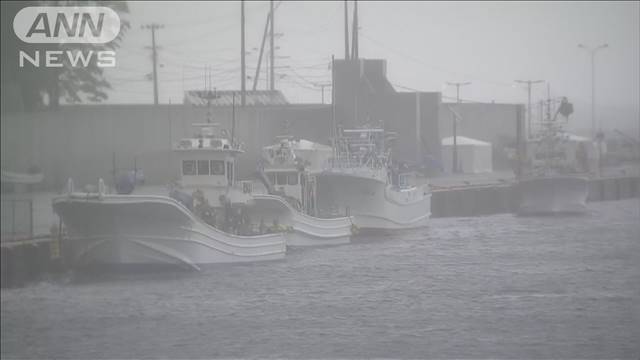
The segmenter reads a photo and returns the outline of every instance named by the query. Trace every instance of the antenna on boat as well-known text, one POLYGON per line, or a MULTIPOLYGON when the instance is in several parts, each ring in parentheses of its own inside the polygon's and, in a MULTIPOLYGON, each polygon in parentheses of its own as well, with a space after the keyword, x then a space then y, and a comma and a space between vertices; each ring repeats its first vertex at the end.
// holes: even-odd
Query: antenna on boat
POLYGON ((333 154, 334 158, 336 157, 337 137, 338 137, 337 132, 337 127, 335 109, 335 57, 332 53, 331 63, 332 77, 332 85, 331 89, 332 95, 331 107, 332 127, 331 131, 333 140, 333 154))
POLYGON ((546 114, 548 123, 551 119, 551 105, 550 88, 550 84, 551 83, 547 82, 547 114, 546 114))
POLYGON ((235 91, 232 91, 232 119, 231 138, 231 142, 232 146, 234 146, 235 134, 235 127, 236 123, 235 112, 235 91))

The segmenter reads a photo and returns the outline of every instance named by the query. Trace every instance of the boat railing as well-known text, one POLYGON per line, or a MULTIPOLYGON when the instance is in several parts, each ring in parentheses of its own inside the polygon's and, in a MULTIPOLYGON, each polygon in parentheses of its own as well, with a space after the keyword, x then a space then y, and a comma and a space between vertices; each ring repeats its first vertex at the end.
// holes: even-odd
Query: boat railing
POLYGON ((338 153, 337 157, 328 158, 326 166, 332 168, 367 168, 376 169, 385 168, 386 166, 385 158, 378 157, 374 154, 363 154, 365 155, 358 154, 348 153, 338 153))

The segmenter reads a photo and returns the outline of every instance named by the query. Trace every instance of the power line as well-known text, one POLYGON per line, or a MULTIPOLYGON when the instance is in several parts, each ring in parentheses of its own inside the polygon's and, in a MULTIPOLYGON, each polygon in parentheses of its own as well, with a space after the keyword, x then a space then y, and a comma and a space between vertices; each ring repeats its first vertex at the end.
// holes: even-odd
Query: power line
POLYGON ((495 81, 483 80, 471 75, 462 73, 457 71, 453 71, 429 64, 426 63, 420 59, 391 48, 384 44, 366 35, 360 30, 360 35, 366 39, 390 51, 394 52, 404 58, 413 62, 430 68, 439 72, 443 72, 455 75, 462 75, 473 80, 480 82, 492 84, 502 86, 507 86, 511 87, 511 84, 504 83, 495 81))
MULTIPOLYGON (((395 83, 390 83, 395 87, 400 88, 406 90, 416 92, 429 92, 427 91, 418 89, 405 86, 395 83)), ((487 102, 486 101, 474 100, 470 99, 460 98, 459 101, 462 103, 482 104, 486 104, 487 102)), ((442 99, 458 100, 459 99, 456 97, 446 96, 441 94, 442 99)))

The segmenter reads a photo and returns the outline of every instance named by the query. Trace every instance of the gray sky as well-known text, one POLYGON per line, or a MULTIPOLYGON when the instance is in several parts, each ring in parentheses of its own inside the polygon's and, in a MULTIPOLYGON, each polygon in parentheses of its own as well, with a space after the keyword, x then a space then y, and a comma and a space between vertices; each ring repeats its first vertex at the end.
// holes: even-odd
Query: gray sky
MULTIPOLYGON (((442 91, 445 97, 455 96, 455 89, 443 85, 448 81, 471 81, 472 85, 461 89, 461 98, 479 101, 526 102, 526 89, 513 83, 515 79, 543 79, 550 82, 552 96, 566 95, 574 104, 575 108, 574 127, 588 127, 590 123, 590 56, 577 46, 578 42, 594 46, 607 42, 610 46, 596 55, 596 112, 605 127, 637 127, 640 115, 640 6, 638 2, 416 2, 359 1, 358 5, 360 29, 360 56, 364 58, 383 58, 388 60, 388 78, 402 92, 403 87, 425 91, 442 91)), ((160 102, 181 102, 183 89, 200 89, 204 87, 204 66, 211 65, 213 86, 219 89, 238 89, 240 85, 240 2, 153 2, 130 2, 130 19, 132 26, 117 54, 118 67, 108 73, 114 87, 109 103, 150 103, 153 98, 151 81, 145 80, 145 75, 151 72, 150 32, 139 28, 141 24, 156 22, 166 26, 157 33, 160 67, 160 102)), ((343 2, 284 1, 276 12, 275 32, 283 34, 276 41, 277 87, 293 102, 321 102, 320 83, 330 83, 329 61, 333 53, 338 59, 344 57, 343 2)), ((246 31, 248 76, 253 77, 269 5, 267 1, 246 1, 246 31)), ((546 96, 546 85, 537 85, 533 92, 534 102, 546 96)), ((264 71, 259 88, 265 88, 264 71)), ((325 89, 326 100, 330 99, 329 89, 325 89)))

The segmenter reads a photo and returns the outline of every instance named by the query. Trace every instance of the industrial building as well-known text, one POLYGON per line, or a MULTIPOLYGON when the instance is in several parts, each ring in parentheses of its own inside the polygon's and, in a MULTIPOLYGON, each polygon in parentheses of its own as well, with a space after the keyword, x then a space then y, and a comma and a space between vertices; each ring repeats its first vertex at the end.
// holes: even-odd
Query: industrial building
MULTIPOLYGON (((331 105, 317 104, 290 104, 280 91, 246 91, 246 106, 239 106, 238 91, 218 91, 213 95, 206 91, 186 91, 183 104, 139 105, 62 105, 57 111, 4 113, 2 117, 2 169, 23 172, 34 165, 44 173, 43 188, 60 189, 68 177, 73 177, 80 184, 95 183, 97 178, 111 179, 114 169, 142 169, 148 184, 163 184, 171 180, 175 171, 171 167, 171 147, 173 142, 188 134, 192 123, 209 121, 220 123, 223 128, 230 129, 234 117, 238 136, 246 151, 239 160, 239 176, 246 178, 252 176, 260 149, 273 142, 276 136, 286 134, 326 144, 330 141, 334 118, 337 125, 344 128, 354 127, 365 123, 382 126, 387 130, 396 132, 398 137, 393 150, 395 160, 419 165, 433 175, 438 171, 438 166, 429 166, 429 159, 441 162, 441 139, 450 135, 451 115, 442 102, 440 92, 400 92, 395 90, 386 76, 386 61, 381 59, 357 59, 353 60, 335 60, 335 116, 331 105)), ((460 123, 458 134, 490 142, 494 145, 494 169, 509 167, 502 157, 502 147, 516 145, 516 105, 494 104, 455 104, 463 119, 460 123)))

